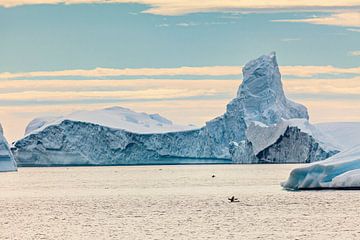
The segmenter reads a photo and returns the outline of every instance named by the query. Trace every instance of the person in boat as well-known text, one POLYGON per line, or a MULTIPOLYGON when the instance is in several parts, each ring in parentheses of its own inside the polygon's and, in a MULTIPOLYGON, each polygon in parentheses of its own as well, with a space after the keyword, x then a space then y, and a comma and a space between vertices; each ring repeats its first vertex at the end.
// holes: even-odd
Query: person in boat
POLYGON ((227 199, 231 202, 239 202, 238 198, 235 198, 233 195, 232 197, 227 199))

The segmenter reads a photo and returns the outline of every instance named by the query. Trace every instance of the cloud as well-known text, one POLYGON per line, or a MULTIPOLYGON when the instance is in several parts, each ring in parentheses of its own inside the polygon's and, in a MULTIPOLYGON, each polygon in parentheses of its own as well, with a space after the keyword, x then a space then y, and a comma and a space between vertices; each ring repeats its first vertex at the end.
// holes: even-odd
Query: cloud
POLYGON ((101 68, 97 68, 89 70, 84 70, 80 69, 76 70, 50 71, 29 72, 19 73, 7 73, 9 72, 0 73, 0 79, 22 78, 41 77, 64 77, 71 76, 94 77, 99 77, 122 76, 165 76, 188 75, 207 75, 211 76, 232 75, 237 75, 241 74, 241 67, 233 66, 207 66, 203 67, 189 67, 167 68, 127 68, 123 69, 101 68))
POLYGON ((55 91, 59 92, 68 91, 107 91, 114 90, 112 91, 125 90, 130 91, 130 90, 163 89, 187 89, 189 85, 193 89, 205 89, 209 90, 216 89, 221 92, 228 91, 231 89, 236 88, 242 82, 238 79, 228 80, 218 80, 210 79, 198 80, 166 79, 132 79, 130 80, 2 80, 0 86, 0 93, 5 93, 14 92, 20 93, 24 91, 55 91))
POLYGON ((157 99, 173 97, 187 97, 213 95, 230 91, 235 88, 234 93, 241 81, 237 80, 196 80, 140 79, 138 80, 2 80, 0 86, 0 101, 6 99, 6 100, 27 99, 39 99, 42 97, 47 97, 49 93, 54 92, 54 99, 58 96, 72 97, 83 97, 87 98, 106 97, 112 97, 128 99, 147 98, 157 99))
POLYGON ((177 23, 176 26, 185 27, 196 26, 201 24, 198 23, 190 22, 186 23, 188 22, 180 22, 182 23, 177 23))
MULTIPOLYGON (((231 21, 214 21, 212 22, 180 22, 175 24, 174 26, 183 27, 191 27, 198 26, 203 25, 201 26, 218 25, 234 24, 237 22, 231 21)), ((169 24, 160 24, 155 26, 159 27, 168 27, 171 25, 169 24)))
POLYGON ((284 42, 286 42, 299 41, 302 39, 298 38, 284 38, 280 40, 284 42))
POLYGON ((157 27, 168 27, 171 25, 164 23, 163 24, 159 24, 155 26, 157 27))
POLYGON ((11 7, 22 5, 37 4, 79 4, 90 3, 102 4, 109 3, 135 3, 148 5, 151 7, 143 12, 147 13, 161 15, 167 15, 171 16, 202 12, 229 11, 248 12, 271 11, 294 11, 292 10, 307 11, 321 10, 330 11, 337 11, 347 9, 359 8, 359 0, 334 0, 330 1, 326 0, 320 0, 316 1, 310 0, 295 1, 291 0, 280 0, 276 1, 258 0, 249 1, 229 0, 205 0, 201 1, 185 0, 0 0, 0 6, 11 7))
MULTIPOLYGON (((196 98, 219 99, 230 99, 234 96, 241 81, 236 79, 232 80, 184 80, 152 79, 140 79, 136 80, 4 80, 0 86, 0 105, 30 105, 62 103, 68 103, 91 100, 94 104, 98 100, 110 102, 123 101, 148 101, 176 99, 192 99, 196 98)), ((296 96, 309 95, 321 98, 323 96, 334 96, 358 97, 360 100, 360 76, 349 78, 325 79, 287 79, 283 81, 284 87, 287 94, 296 96)))
POLYGON ((307 23, 312 24, 329 25, 347 27, 360 27, 360 11, 356 11, 352 12, 347 12, 337 13, 327 16, 317 17, 302 19, 288 19, 272 20, 272 22, 288 22, 307 23))
POLYGON ((360 56, 360 50, 356 50, 358 51, 353 51, 349 52, 349 55, 352 56, 360 56))
MULTIPOLYGON (((27 123, 34 117, 43 115, 64 114, 75 110, 103 108, 116 105, 130 108, 135 110, 153 113, 157 112, 178 123, 185 124, 193 123, 201 127, 206 121, 222 114, 225 110, 226 105, 236 94, 237 88, 242 83, 239 79, 223 80, 206 79, 202 80, 160 79, 134 79, 130 80, 1 80, 0 89, 0 118, 5 129, 5 133, 9 139, 14 140, 21 137, 27 123)), ((313 79, 309 78, 299 79, 285 79, 283 82, 286 93, 291 99, 305 104, 309 109, 312 121, 360 121, 360 76, 348 78, 324 79, 313 79)))
MULTIPOLYGON (((20 73, 14 73, 6 72, 0 73, 0 79, 15 79, 38 78, 42 78, 46 77, 51 78, 74 77, 81 77, 96 78, 120 76, 186 76, 184 75, 193 76, 226 76, 230 75, 239 76, 241 75, 241 66, 214 66, 192 67, 183 66, 185 67, 169 68, 127 68, 123 69, 103 68, 98 68, 87 70, 81 69, 73 70, 51 71, 24 72, 20 73)), ((304 77, 308 77, 320 74, 360 74, 360 67, 348 68, 343 68, 331 66, 280 66, 280 70, 283 75, 287 75, 304 77)))
POLYGON ((349 31, 356 32, 360 32, 360 28, 348 28, 347 30, 349 31))
POLYGON ((360 67, 348 68, 342 68, 331 66, 280 66, 280 71, 283 75, 287 75, 303 77, 310 77, 315 75, 326 74, 352 74, 359 75, 360 73, 360 67))
POLYGON ((358 77, 349 78, 329 79, 292 79, 283 81, 285 92, 289 94, 299 94, 297 95, 306 94, 313 94, 318 96, 325 95, 333 95, 331 96, 340 95, 346 95, 351 96, 349 95, 358 96, 360 100, 360 76, 358 77))
POLYGON ((24 91, 20 93, 0 93, 0 105, 2 101, 3 102, 16 101, 14 102, 24 101, 49 102, 60 101, 65 102, 91 100, 128 100, 153 100, 174 99, 189 98, 199 96, 211 96, 216 94, 218 92, 215 90, 209 90, 177 89, 170 89, 159 88, 155 89, 124 91, 120 90, 116 91, 50 91, 24 91))

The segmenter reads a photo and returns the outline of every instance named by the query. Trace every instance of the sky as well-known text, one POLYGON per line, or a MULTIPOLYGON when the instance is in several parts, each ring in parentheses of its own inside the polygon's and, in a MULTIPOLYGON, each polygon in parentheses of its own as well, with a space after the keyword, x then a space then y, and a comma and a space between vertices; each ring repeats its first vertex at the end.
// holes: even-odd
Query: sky
POLYGON ((219 1, 211 0, 195 1, 179 0, 0 0, 0 120, 7 138, 12 142, 22 137, 27 123, 35 117, 64 114, 81 109, 94 109, 112 106, 127 107, 139 112, 158 113, 180 124, 193 124, 201 126, 207 121, 223 113, 228 102, 233 98, 242 79, 241 71, 246 62, 272 51, 276 52, 286 94, 291 99, 307 106, 311 122, 360 121, 360 0, 326 1, 298 1, 282 0, 270 2, 261 0, 248 1, 228 0, 219 1))

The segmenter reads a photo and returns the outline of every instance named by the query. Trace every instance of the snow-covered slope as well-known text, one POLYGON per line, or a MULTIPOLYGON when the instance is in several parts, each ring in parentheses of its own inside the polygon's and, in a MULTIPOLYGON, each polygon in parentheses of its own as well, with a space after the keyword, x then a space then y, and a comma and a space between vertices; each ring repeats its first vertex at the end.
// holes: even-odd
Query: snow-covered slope
POLYGON ((118 107, 107 108, 98 110, 86 111, 79 111, 60 117, 46 117, 36 118, 29 123, 25 131, 26 135, 30 133, 38 132, 51 125, 59 125, 63 120, 68 120, 91 123, 112 128, 122 129, 130 132, 139 133, 160 133, 180 131, 190 130, 197 127, 191 126, 185 126, 174 124, 169 120, 157 114, 138 113, 126 108, 118 107))
POLYGON ((3 135, 3 130, 1 124, 0 126, 0 172, 12 171, 16 171, 17 170, 17 166, 12 153, 10 150, 9 144, 3 135))
POLYGON ((14 154, 20 165, 102 164, 100 165, 146 163, 156 160, 171 158, 202 158, 230 159, 235 163, 250 163, 269 162, 274 163, 297 162, 311 162, 324 159, 337 152, 319 138, 308 122, 308 114, 305 107, 287 99, 282 88, 281 77, 274 52, 249 62, 243 69, 244 79, 238 90, 237 96, 228 104, 224 114, 206 123, 204 127, 192 130, 188 127, 176 127, 166 120, 157 115, 134 115, 132 111, 126 109, 126 113, 116 114, 123 109, 107 109, 94 112, 82 112, 56 119, 39 119, 29 125, 27 135, 15 143, 14 154), (128 116, 128 119, 119 121, 119 116, 128 116), (182 131, 174 131, 176 128, 182 131))
POLYGON ((355 146, 360 145, 360 122, 331 122, 329 123, 321 123, 315 124, 316 128, 325 133, 331 137, 331 141, 342 149, 345 150, 351 148, 355 146))
POLYGON ((313 163, 305 167, 294 169, 291 173, 288 180, 282 184, 283 188, 296 190, 301 189, 335 188, 360 188, 360 145, 359 145, 339 153, 323 161, 313 163))

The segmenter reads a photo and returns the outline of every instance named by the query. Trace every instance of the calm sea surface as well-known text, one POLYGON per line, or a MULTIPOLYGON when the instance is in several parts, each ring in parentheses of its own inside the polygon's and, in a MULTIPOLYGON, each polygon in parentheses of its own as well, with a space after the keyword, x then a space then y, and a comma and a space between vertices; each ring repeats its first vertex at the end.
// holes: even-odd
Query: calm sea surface
POLYGON ((278 183, 286 179, 291 169, 298 165, 178 165, 170 166, 72 167, 50 168, 20 168, 17 173, 0 173, 0 239, 186 239, 360 239, 360 191, 322 191, 290 192, 282 190, 278 183), (228 203, 227 198, 234 195, 241 201, 237 203, 228 203))

